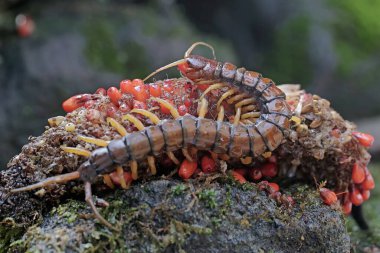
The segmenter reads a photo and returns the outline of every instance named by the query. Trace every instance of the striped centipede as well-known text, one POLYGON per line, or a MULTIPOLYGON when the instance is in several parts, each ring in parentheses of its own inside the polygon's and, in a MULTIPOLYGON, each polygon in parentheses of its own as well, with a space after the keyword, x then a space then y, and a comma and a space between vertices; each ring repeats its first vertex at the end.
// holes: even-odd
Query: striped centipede
MULTIPOLYGON (((184 59, 168 65, 152 73, 154 74, 165 68, 178 65, 183 75, 196 83, 206 80, 218 82, 204 92, 203 96, 212 89, 228 85, 246 94, 238 98, 249 97, 237 103, 236 109, 236 119, 233 124, 223 121, 224 115, 223 106, 219 106, 217 121, 205 118, 207 103, 202 98, 198 117, 188 115, 180 116, 174 107, 170 106, 166 101, 155 98, 156 101, 168 107, 174 118, 161 121, 153 114, 145 110, 134 111, 150 118, 156 125, 145 127, 134 117, 126 114, 125 118, 136 125, 139 131, 131 133, 119 139, 106 143, 102 143, 102 147, 91 152, 87 161, 80 166, 77 171, 48 178, 38 183, 24 187, 10 190, 14 193, 31 190, 55 183, 64 183, 78 178, 84 182, 85 190, 85 198, 99 221, 111 229, 116 229, 99 214, 95 206, 92 195, 91 185, 99 175, 106 175, 115 171, 123 172, 121 166, 128 163, 131 165, 132 177, 137 180, 137 163, 147 159, 153 175, 154 167, 154 158, 164 152, 169 154, 174 151, 182 149, 186 159, 192 159, 186 151, 190 146, 200 150, 206 150, 222 155, 227 155, 232 158, 258 157, 267 151, 272 151, 280 145, 289 127, 289 120, 292 114, 290 108, 285 99, 285 95, 270 79, 262 77, 259 73, 242 68, 238 68, 230 63, 223 63, 195 55, 189 54, 196 45, 205 43, 195 43, 186 53, 184 59), (241 106, 252 103, 252 99, 256 100, 260 108, 260 117, 250 124, 238 124, 241 117, 241 106)), ((118 123, 111 120, 111 124, 120 129, 118 123)))

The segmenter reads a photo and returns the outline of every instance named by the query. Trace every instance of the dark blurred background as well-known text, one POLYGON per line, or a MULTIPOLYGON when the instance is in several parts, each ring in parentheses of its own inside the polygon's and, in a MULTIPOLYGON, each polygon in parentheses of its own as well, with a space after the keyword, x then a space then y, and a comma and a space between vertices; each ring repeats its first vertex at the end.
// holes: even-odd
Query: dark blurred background
MULTIPOLYGON (((71 1, 1 0, 0 8, 0 168, 4 168, 9 159, 20 152, 22 146, 30 135, 41 135, 49 117, 64 114, 60 102, 75 94, 95 91, 99 87, 110 87, 125 78, 142 78, 157 68, 183 56, 185 51, 193 42, 204 41, 214 45, 218 59, 230 61, 238 65, 261 72, 279 83, 300 83, 306 89, 330 100, 333 107, 347 119, 357 122, 360 130, 371 133, 380 140, 380 18, 380 1, 362 0, 305 1, 301 0, 286 1, 280 0, 214 0, 210 1, 160 0, 131 1, 125 0, 71 1)), ((371 149, 374 154, 380 153, 380 141, 371 149)), ((173 78, 177 72, 172 70, 169 74, 173 78)))

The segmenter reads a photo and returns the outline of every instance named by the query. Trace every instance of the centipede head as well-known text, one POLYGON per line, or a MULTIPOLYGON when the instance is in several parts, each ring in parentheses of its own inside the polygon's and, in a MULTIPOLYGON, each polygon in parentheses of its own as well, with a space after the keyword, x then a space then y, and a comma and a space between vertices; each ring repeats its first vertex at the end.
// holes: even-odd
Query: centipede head
POLYGON ((158 69, 145 78, 144 81, 148 79, 154 75, 166 69, 177 66, 179 69, 182 75, 192 80, 203 79, 210 79, 213 77, 214 71, 218 63, 215 59, 215 54, 214 50, 212 46, 206 43, 202 42, 197 42, 192 44, 190 48, 185 52, 184 58, 171 63, 158 69), (199 46, 197 45, 202 45, 207 47, 211 49, 214 59, 209 59, 202 56, 196 55, 191 54, 195 47, 199 46))

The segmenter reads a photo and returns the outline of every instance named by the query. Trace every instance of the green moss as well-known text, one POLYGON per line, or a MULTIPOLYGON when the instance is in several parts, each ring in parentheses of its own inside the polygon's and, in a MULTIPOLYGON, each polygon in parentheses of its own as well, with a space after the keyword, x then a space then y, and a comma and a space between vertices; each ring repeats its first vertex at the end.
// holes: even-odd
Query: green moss
POLYGON ((25 228, 21 226, 16 224, 12 219, 4 219, 0 224, 0 253, 6 252, 9 246, 9 245, 16 244, 20 241, 17 240, 21 237, 25 230, 25 228))
POLYGON ((216 194, 215 190, 211 189, 205 189, 203 190, 197 194, 197 195, 200 200, 205 202, 207 207, 211 208, 215 208, 217 206, 216 199, 216 194))
POLYGON ((178 196, 183 194, 187 188, 187 186, 183 184, 179 184, 174 186, 171 188, 171 191, 174 196, 178 196))

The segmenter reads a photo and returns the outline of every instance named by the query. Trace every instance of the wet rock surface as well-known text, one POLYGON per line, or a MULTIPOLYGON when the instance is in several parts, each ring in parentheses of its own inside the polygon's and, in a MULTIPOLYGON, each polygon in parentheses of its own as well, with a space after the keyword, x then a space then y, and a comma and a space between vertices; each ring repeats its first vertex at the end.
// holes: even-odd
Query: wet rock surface
POLYGON ((321 204, 315 190, 299 186, 288 190, 294 191, 295 206, 291 208, 280 205, 250 184, 239 185, 224 175, 212 181, 202 177, 185 182, 176 180, 158 179, 137 184, 125 191, 120 190, 113 194, 109 194, 104 198, 111 203, 109 207, 101 209, 101 213, 110 221, 121 228, 121 233, 111 232, 90 216, 91 212, 84 202, 79 200, 68 200, 45 215, 41 224, 29 228, 22 238, 11 246, 10 252, 26 251, 31 252, 54 252, 58 251, 69 252, 93 251, 124 252, 289 252, 349 252, 350 241, 341 212, 321 204))

